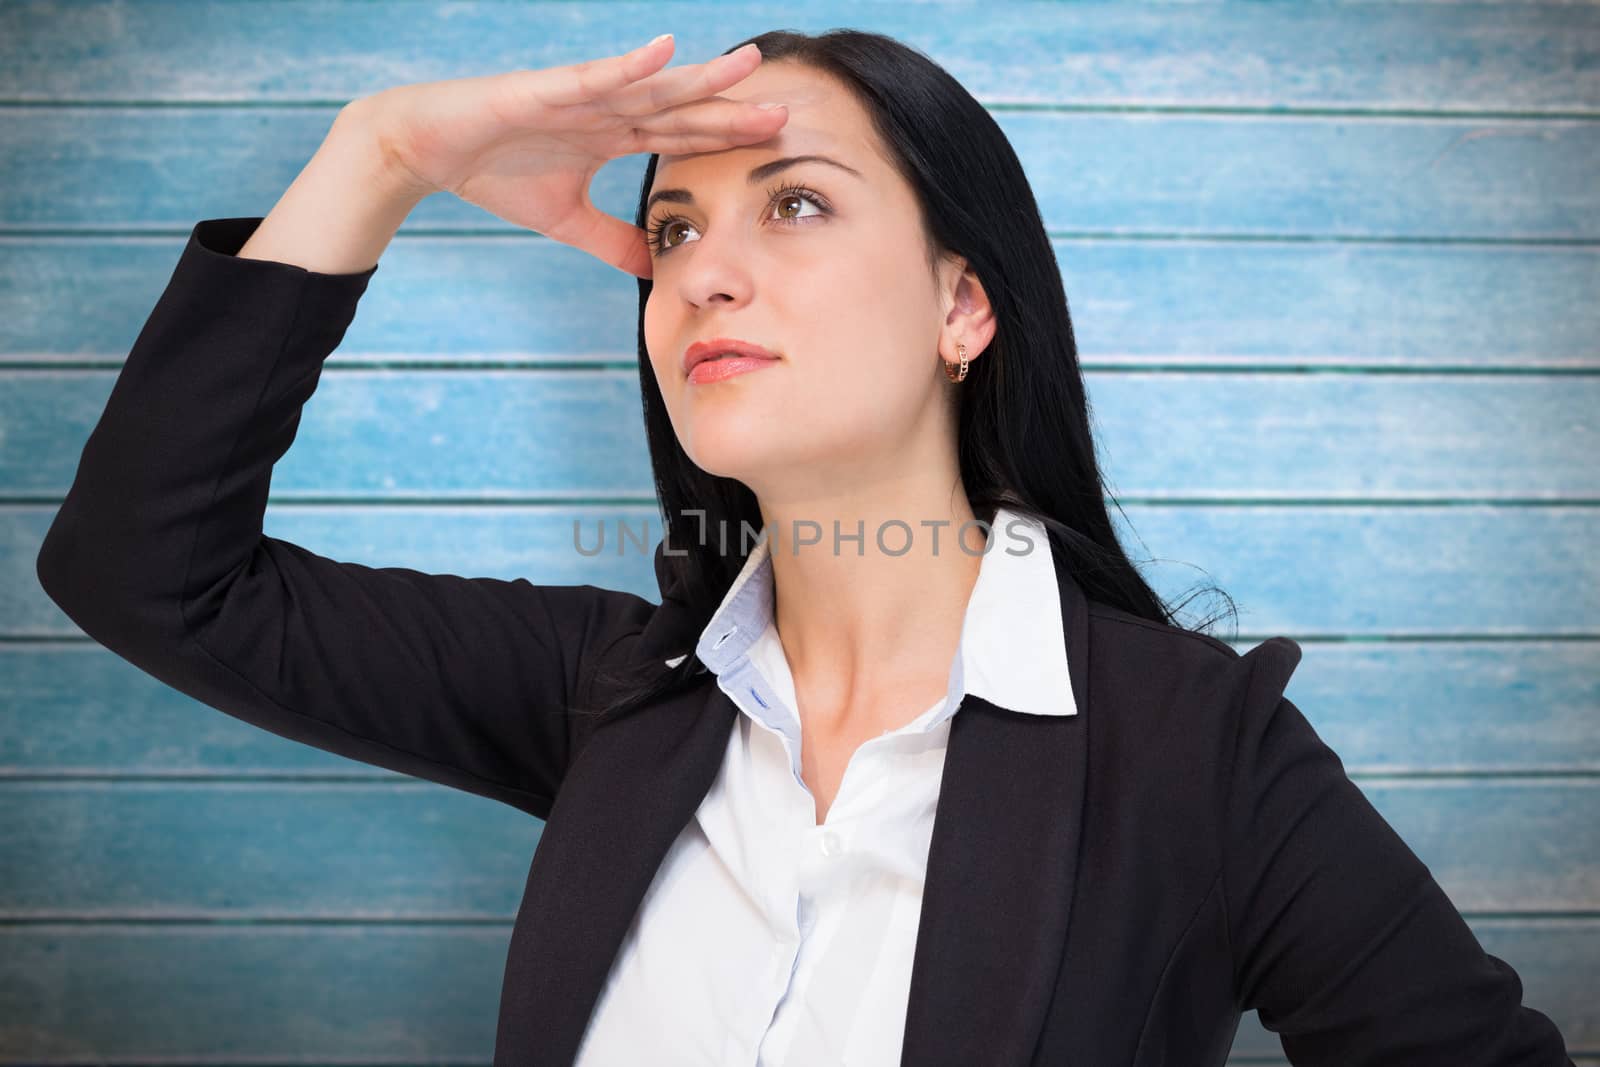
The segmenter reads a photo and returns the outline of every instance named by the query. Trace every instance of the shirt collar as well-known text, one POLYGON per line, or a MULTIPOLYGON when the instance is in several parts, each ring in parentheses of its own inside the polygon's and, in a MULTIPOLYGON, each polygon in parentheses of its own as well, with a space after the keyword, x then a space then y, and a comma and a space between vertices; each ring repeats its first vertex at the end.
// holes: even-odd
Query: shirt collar
MULTIPOLYGON (((1057 577, 1045 528, 1038 520, 998 506, 990 541, 965 613, 958 651, 949 676, 954 699, 968 692, 1013 711, 1049 715, 1077 714, 1068 667, 1057 577)), ((699 635, 694 654, 719 677, 745 659, 773 623, 773 578, 768 539, 757 542, 710 620, 699 635)), ((666 662, 676 666, 681 656, 666 662)))

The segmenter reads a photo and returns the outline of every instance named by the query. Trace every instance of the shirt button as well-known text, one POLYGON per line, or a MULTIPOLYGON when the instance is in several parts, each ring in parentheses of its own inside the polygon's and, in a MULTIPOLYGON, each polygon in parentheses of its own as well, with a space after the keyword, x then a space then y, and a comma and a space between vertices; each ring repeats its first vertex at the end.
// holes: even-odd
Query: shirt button
POLYGON ((819 839, 819 847, 823 856, 836 856, 841 850, 840 839, 836 833, 830 830, 823 833, 819 839))

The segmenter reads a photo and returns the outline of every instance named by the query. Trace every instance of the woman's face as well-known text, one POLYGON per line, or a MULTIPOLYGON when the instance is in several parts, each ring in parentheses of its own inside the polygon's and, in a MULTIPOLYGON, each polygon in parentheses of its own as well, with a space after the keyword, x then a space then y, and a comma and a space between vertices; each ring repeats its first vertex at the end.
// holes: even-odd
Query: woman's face
POLYGON ((927 267, 918 210, 911 188, 889 164, 863 108, 830 77, 795 63, 767 62, 721 95, 730 99, 786 103, 788 121, 768 141, 712 152, 658 158, 645 229, 658 231, 643 327, 649 358, 678 439, 693 462, 710 473, 738 479, 762 497, 813 498, 848 488, 838 482, 895 478, 897 470, 928 455, 921 446, 953 434, 939 353, 940 330, 952 305, 943 283, 960 277, 960 260, 937 283, 927 267), (751 372, 704 383, 688 378, 683 361, 691 343, 727 337, 760 345, 781 357, 751 372), (802 162, 748 180, 750 170, 788 156, 822 155, 842 163, 802 162), (654 200, 658 192, 680 189, 673 199, 654 200))

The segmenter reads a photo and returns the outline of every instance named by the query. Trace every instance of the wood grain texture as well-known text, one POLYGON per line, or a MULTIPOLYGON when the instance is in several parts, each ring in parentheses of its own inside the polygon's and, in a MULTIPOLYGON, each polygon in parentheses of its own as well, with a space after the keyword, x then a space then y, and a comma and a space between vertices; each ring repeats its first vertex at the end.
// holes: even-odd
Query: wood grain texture
POLYGON ((447 1, 351 3, 334 0, 261 0, 199 12, 184 0, 67 3, 33 0, 0 7, 0 39, 14 42, 0 71, 0 96, 17 100, 164 103, 173 101, 292 102, 343 100, 400 82, 563 64, 628 50, 669 29, 676 34, 678 62, 701 61, 758 32, 785 26, 816 33, 836 25, 887 33, 933 56, 983 102, 1138 107, 1355 108, 1422 111, 1425 117, 1467 111, 1593 115, 1600 96, 1600 74, 1591 63, 1600 35, 1588 5, 1551 3, 1384 3, 1246 6, 1220 4, 1012 3, 972 20, 959 5, 824 1, 798 8, 754 3, 552 2, 463 6, 447 1))
MULTIPOLYGON (((1600 501, 1600 376, 1409 375, 1402 378, 1286 372, 1145 372, 1102 368, 1085 373, 1104 471, 1117 497, 1139 500, 1391 500, 1600 501)), ((399 498, 511 499, 604 496, 651 497, 652 483, 639 409, 637 369, 328 370, 306 405, 294 446, 274 470, 274 499, 390 499, 399 498), (427 463, 416 463, 418 448, 427 448, 427 463)), ((79 452, 116 380, 113 371, 0 370, 0 417, 12 431, 0 443, 0 494, 57 499, 71 481, 79 452)))
MULTIPOLYGON (((59 919, 372 919, 512 918, 541 825, 505 805, 415 782, 284 782, 82 781, 0 781, 0 806, 15 813, 0 838, 0 868, 29 874, 0 884, 0 921, 59 919)), ((1429 867, 1452 900, 1468 911, 1534 913, 1580 911, 1600 890, 1600 875, 1586 861, 1600 846, 1600 824, 1589 818, 1600 783, 1576 775, 1533 778, 1380 779, 1361 783, 1362 791, 1429 867)))
MULTIPOLYGON (((511 923, 272 923, 247 925, 105 922, 86 924, 42 923, 0 928, 0 992, 9 1008, 0 1047, 25 1050, 30 1064, 90 1063, 114 1047, 120 1059, 147 1062, 361 1064, 488 1063, 493 1045, 495 1010, 511 923)), ((1525 1000, 1548 1010, 1573 1048, 1600 1046, 1600 1015, 1586 988, 1600 944, 1593 924, 1566 919, 1474 919, 1468 923, 1488 951, 1513 965, 1525 982, 1525 1000)), ((1241 1021, 1230 1063, 1252 1062, 1245 1057, 1281 1058, 1281 1047, 1250 1011, 1241 1021)))
MULTIPOLYGON (((1590 640, 1463 639, 1310 641, 1286 691, 1359 782, 1377 775, 1582 775, 1600 771, 1600 684, 1590 640)), ((393 779, 391 772, 283 740, 218 712, 155 680, 97 645, 65 636, 58 639, 14 639, 0 646, 0 780, 136 779, 231 780, 393 779)), ((1256 642, 1233 641, 1242 653, 1256 642)))
MULTIPOLYGON (((1600 360, 1593 338, 1600 335, 1600 260, 1590 245, 1421 243, 1097 237, 1053 240, 1084 365, 1154 367, 1220 364, 1244 370, 1305 367, 1394 371, 1469 369, 1502 375, 1546 371, 1594 373, 1600 360)), ((331 370, 356 362, 534 368, 553 363, 637 362, 637 285, 631 278, 583 253, 546 239, 511 234, 411 236, 402 226, 339 349, 326 363, 331 370)), ((63 234, 0 237, 0 330, 6 362, 119 364, 169 279, 184 237, 63 234)), ((235 199, 195 218, 265 214, 274 200, 235 199)))
MULTIPOLYGON (((1128 505, 1114 519, 1132 555, 1160 594, 1170 599, 1215 583, 1238 605, 1237 631, 1224 624, 1218 637, 1292 635, 1311 640, 1456 637, 1592 639, 1600 635, 1600 597, 1594 589, 1600 510, 1592 507, 1400 506, 1128 505), (1531 543, 1539 553, 1508 567, 1508 554, 1531 543)), ((558 505, 435 506, 398 503, 380 505, 268 507, 264 531, 337 559, 475 576, 530 577, 544 584, 596 584, 658 598, 650 548, 664 533, 652 506, 558 505)), ((15 546, 0 554, 0 602, 18 635, 70 637, 78 630, 36 585, 32 562, 53 511, 46 505, 0 509, 0 545, 15 546)), ((1187 610, 1204 614, 1226 605, 1216 596, 1203 596, 1187 610)))
MULTIPOLYGON (((0 811, 0 1063, 488 1063, 511 915, 542 826, 505 808, 287 742, 191 701, 86 640, 35 584, 36 551, 116 374, 197 219, 265 214, 348 100, 398 83, 572 63, 677 33, 676 63, 699 62, 766 28, 856 26, 894 35, 943 63, 993 114, 1026 168, 1063 274, 1123 543, 1165 597, 1217 583, 1240 609, 1217 633, 1243 650, 1279 632, 1304 643, 1289 693, 1369 797, 1431 868, 1489 951, 1512 963, 1584 1067, 1600 1058, 1600 463, 1600 7, 1589 3, 1006 4, 977 21, 956 4, 539 3, 25 0, 0 6, 0 811)), ((275 475, 266 531, 335 558, 439 572, 604 585, 657 596, 647 550, 614 551, 618 520, 649 545, 659 536, 637 406, 636 287, 631 277, 443 194, 425 199, 400 230, 275 475), (574 519, 587 540, 606 523, 607 552, 587 557, 573 548, 574 519)), ((612 160, 593 183, 597 206, 630 218, 644 160, 612 160)), ((1229 1063, 1282 1067, 1282 1047, 1247 1014, 1229 1063)), ((1223 605, 1201 596, 1190 618, 1223 605)))
MULTIPOLYGON (((1586 120, 1538 118, 1439 118, 1424 122, 1404 117, 1225 114, 1088 114, 1060 111, 997 110, 994 117, 1023 163, 1048 228, 1062 233, 1228 235, 1230 239, 1337 235, 1379 239, 1592 240, 1600 235, 1600 190, 1591 178, 1600 144, 1600 125, 1586 120)), ((333 115, 328 108, 240 105, 202 110, 40 106, 17 113, 0 133, 0 180, 17 193, 5 200, 0 228, 95 229, 112 219, 129 229, 171 229, 251 203, 272 202, 323 139, 333 115)), ((527 232, 450 194, 435 194, 419 204, 402 229, 445 228, 487 233, 527 232)), ((595 205, 617 216, 632 217, 645 157, 632 155, 608 162, 592 185, 595 205)))

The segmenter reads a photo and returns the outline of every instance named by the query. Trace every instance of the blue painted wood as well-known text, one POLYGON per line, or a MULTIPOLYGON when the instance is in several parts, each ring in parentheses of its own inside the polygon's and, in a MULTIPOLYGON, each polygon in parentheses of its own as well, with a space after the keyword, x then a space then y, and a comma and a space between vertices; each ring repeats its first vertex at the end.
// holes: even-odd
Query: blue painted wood
MULTIPOLYGON (((1171 599, 1216 582, 1239 608, 1238 633, 1224 627, 1217 636, 1375 637, 1402 636, 1600 636, 1600 562, 1592 548, 1600 539, 1600 508, 1463 506, 1251 506, 1128 505, 1112 521, 1158 592, 1171 599)), ((265 531, 331 557, 375 565, 570 584, 586 582, 659 598, 650 549, 663 533, 653 505, 520 505, 481 508, 400 504, 377 506, 273 505, 265 514, 265 531)), ((54 510, 47 505, 0 508, 0 576, 0 608, 18 636, 68 636, 80 633, 36 584, 33 559, 54 510)), ((1203 597, 1188 608, 1196 618, 1225 604, 1203 597)))
MULTIPOLYGON (((95 1057, 125 1062, 240 1064, 270 1062, 488 1063, 493 1044, 495 1012, 510 923, 401 925, 344 924, 233 926, 190 924, 41 924, 0 929, 0 1002, 14 1007, 0 1017, 0 1044, 17 1063, 93 1063, 95 1057)), ((1593 924, 1562 918, 1532 920, 1479 918, 1469 924, 1487 950, 1511 963, 1525 981, 1524 1000, 1549 1010, 1573 1049, 1600 1048, 1600 1009, 1590 995, 1591 962, 1600 951, 1600 935, 1593 924)), ((1252 1011, 1242 1021, 1235 1046, 1237 1056, 1282 1056, 1276 1038, 1260 1028, 1252 1011)))
MULTIPOLYGON (((1433 119, 1233 115, 1112 115, 998 109, 994 116, 1027 170, 1047 228, 1058 233, 1396 237, 1592 240, 1600 236, 1600 184, 1592 179, 1600 149, 1600 124, 1568 119, 1433 119)), ((0 227, 94 229, 113 221, 121 229, 179 229, 195 218, 264 213, 320 144, 334 115, 330 108, 266 108, 244 105, 212 109, 34 108, 0 126, 0 183, 16 192, 0 203, 0 227)), ((437 228, 517 234, 531 233, 443 192, 420 202, 401 231, 437 228)), ((635 155, 609 161, 591 184, 595 205, 619 217, 632 218, 646 157, 635 155)), ((844 205, 826 171, 806 180, 844 205)))
MULTIPOLYGON (((542 823, 508 807, 430 784, 408 782, 296 783, 190 783, 156 780, 136 782, 0 782, 0 808, 10 813, 0 843, 0 869, 26 874, 0 881, 0 920, 78 918, 332 918, 403 919, 513 916, 542 823)), ((1600 784, 1590 775, 1555 778, 1368 779, 1357 785, 1424 862, 1460 910, 1471 912, 1560 912, 1580 910, 1600 892, 1600 824, 1591 818, 1600 784)))
POLYGON ((1240 633, 1268 635, 1281 632, 1311 636, 1376 635, 1420 637, 1455 634, 1518 636, 1563 634, 1593 636, 1600 609, 1600 560, 1593 550, 1600 537, 1600 508, 1502 508, 1490 506, 1373 508, 1362 504, 1313 508, 1262 505, 1257 507, 1125 508, 1127 520, 1114 519, 1121 535, 1131 528, 1144 540, 1123 537, 1136 561, 1155 560, 1145 568, 1157 591, 1168 596, 1215 581, 1238 603, 1240 633))
MULTIPOLYGON (((794 10, 742 4, 187 3, 26 1, 0 6, 0 626, 0 1004, 0 1062, 488 1062, 511 907, 540 825, 494 805, 288 743, 174 693, 82 638, 33 582, 36 548, 113 378, 197 218, 266 213, 347 99, 405 82, 578 62, 676 30, 680 65, 775 25, 867 27, 895 35, 940 60, 989 107, 1027 168, 1062 267, 1113 489, 1132 501, 1117 528, 1166 596, 1214 579, 1240 604, 1240 648, 1278 632, 1306 642, 1290 692, 1374 802, 1424 857, 1485 943, 1524 976, 1524 999, 1557 1019, 1578 1063, 1600 1067, 1600 840, 1600 581, 1594 371, 1600 364, 1600 212, 1591 175, 1600 128, 1600 9, 1581 4, 1016 5, 978 23, 929 5, 821 3, 794 10)), ((346 560, 657 592, 647 553, 587 560, 570 548, 571 518, 627 517, 656 538, 633 391, 635 288, 632 278, 441 194, 422 202, 391 247, 277 477, 266 530, 346 560)), ((602 209, 629 214, 643 158, 613 160, 593 186, 602 209)), ((1278 1041, 1247 1015, 1231 1062, 1283 1063, 1278 1041)))
MULTIPOLYGON (((1427 773, 1592 773, 1600 770, 1600 671, 1594 670, 1600 650, 1595 641, 1513 641, 1431 640, 1416 642, 1308 642, 1287 692, 1358 781, 1368 776, 1427 773)), ((344 777, 406 780, 392 773, 284 740, 231 718, 157 681, 87 640, 13 641, 0 645, 0 776, 222 777, 226 779, 344 777)))
POLYGON ((564 64, 629 50, 663 31, 677 34, 676 63, 703 62, 745 37, 783 26, 816 33, 835 26, 855 26, 889 34, 931 55, 983 101, 1125 107, 1387 108, 1442 113, 1461 111, 1595 113, 1600 75, 1592 63, 1600 35, 1588 5, 1553 3, 1180 4, 1161 5, 1017 3, 976 20, 935 5, 822 0, 801 7, 717 2, 553 2, 462 6, 446 0, 341 3, 337 0, 255 0, 248 4, 219 4, 208 18, 184 0, 60 3, 15 0, 0 12, 0 98, 30 101, 342 101, 398 83, 564 64))
POLYGON ((35 1065, 118 1062, 236 1064, 291 1063, 490 1063, 510 922, 407 925, 356 923, 208 925, 206 924, 36 924, 0 929, 0 1047, 7 1062, 35 1065))
MULTIPOLYGON (((1138 499, 1411 499, 1600 500, 1600 377, 1404 376, 1213 372, 1150 373, 1107 369, 1086 374, 1104 470, 1118 495, 1138 499)), ((653 485, 639 412, 637 370, 328 371, 305 409, 295 444, 274 470, 273 491, 281 498, 506 498, 626 495, 649 499, 653 485), (416 463, 417 450, 427 449, 427 464, 416 463)), ((112 371, 0 371, 0 418, 11 430, 0 442, 0 494, 58 498, 72 481, 83 442, 97 419, 116 376, 112 371)))
MULTIPOLYGON (((1599 367, 1600 257, 1592 246, 1318 243, 1096 238, 1053 242, 1085 364, 1224 364, 1240 366, 1547 368, 1599 367)), ((330 367, 359 358, 394 363, 636 360, 637 285, 631 277, 558 242, 509 234, 495 237, 400 236, 390 245, 330 367)), ((0 237, 0 350, 8 360, 99 359, 118 366, 165 286, 196 215, 182 224, 180 237, 103 236, 0 237), (94 279, 92 299, 85 299, 85 278, 94 279)), ((237 200, 229 214, 263 216, 272 205, 254 198, 237 200)))
MULTIPOLYGON (((448 920, 511 919, 544 823, 505 805, 439 786, 390 775, 391 780, 336 784, 263 782, 79 781, 0 782, 0 808, 10 813, 0 843, 0 869, 28 875, 0 880, 0 923, 26 919, 139 918, 448 920)), ((1479 895, 1497 892, 1477 870, 1465 873, 1479 895)))

